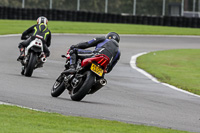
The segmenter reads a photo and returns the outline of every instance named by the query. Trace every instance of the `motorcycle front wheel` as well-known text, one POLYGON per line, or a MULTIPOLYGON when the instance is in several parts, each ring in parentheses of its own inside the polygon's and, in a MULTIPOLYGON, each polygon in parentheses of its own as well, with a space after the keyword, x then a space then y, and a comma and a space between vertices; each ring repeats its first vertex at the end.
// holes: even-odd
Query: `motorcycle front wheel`
POLYGON ((34 52, 31 52, 29 58, 28 62, 24 69, 24 75, 28 77, 31 77, 36 64, 37 56, 34 52))
POLYGON ((83 75, 83 76, 80 80, 79 78, 79 82, 77 86, 73 88, 70 94, 71 99, 75 101, 81 101, 88 93, 94 83, 95 75, 94 73, 90 71, 86 71, 83 75))
POLYGON ((59 96, 64 92, 65 88, 64 82, 64 78, 61 74, 56 80, 51 90, 51 96, 54 97, 58 97, 59 96))

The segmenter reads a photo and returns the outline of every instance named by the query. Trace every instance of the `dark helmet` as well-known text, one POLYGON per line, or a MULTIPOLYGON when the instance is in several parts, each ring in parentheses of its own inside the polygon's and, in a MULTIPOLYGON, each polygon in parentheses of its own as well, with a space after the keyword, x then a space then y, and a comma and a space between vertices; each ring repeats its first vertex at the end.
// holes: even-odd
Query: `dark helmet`
POLYGON ((42 16, 37 19, 37 24, 41 24, 42 23, 46 25, 48 24, 48 19, 46 17, 42 16))
POLYGON ((105 37, 108 39, 113 39, 117 41, 119 44, 120 38, 120 36, 115 32, 109 32, 105 37))

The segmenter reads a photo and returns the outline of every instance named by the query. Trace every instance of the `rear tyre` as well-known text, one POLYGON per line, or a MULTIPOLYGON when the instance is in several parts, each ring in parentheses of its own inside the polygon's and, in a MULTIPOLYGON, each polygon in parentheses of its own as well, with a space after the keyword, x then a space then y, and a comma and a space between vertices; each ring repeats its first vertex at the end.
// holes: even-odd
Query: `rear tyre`
POLYGON ((75 101, 81 101, 88 93, 94 83, 95 75, 93 72, 89 71, 88 71, 84 73, 82 78, 78 80, 80 81, 79 85, 75 88, 73 88, 70 94, 71 99, 75 101))
POLYGON ((63 75, 60 75, 55 82, 51 90, 51 96, 53 97, 57 97, 61 95, 64 91, 65 90, 64 79, 62 76, 63 75))
POLYGON ((31 52, 29 58, 28 64, 25 66, 24 75, 28 77, 31 77, 36 64, 36 61, 37 57, 35 53, 31 52))

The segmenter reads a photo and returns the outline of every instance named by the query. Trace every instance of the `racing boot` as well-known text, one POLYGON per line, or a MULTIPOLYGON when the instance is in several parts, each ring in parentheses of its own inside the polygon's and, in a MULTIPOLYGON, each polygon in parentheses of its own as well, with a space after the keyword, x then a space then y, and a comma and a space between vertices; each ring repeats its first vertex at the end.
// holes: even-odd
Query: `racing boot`
POLYGON ((71 64, 68 70, 63 71, 62 74, 72 74, 76 73, 75 64, 71 64))
POLYGON ((24 59, 25 53, 25 49, 24 48, 20 48, 20 55, 17 59, 17 61, 20 61, 24 59))
POLYGON ((64 71, 62 74, 72 74, 76 73, 76 63, 77 57, 74 51, 70 54, 70 64, 69 69, 64 71))

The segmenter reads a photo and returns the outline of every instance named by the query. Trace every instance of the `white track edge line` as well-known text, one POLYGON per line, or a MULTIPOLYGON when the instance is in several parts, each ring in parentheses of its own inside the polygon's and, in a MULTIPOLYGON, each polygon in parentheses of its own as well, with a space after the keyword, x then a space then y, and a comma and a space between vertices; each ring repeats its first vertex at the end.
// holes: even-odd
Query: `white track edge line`
POLYGON ((131 67, 144 75, 153 81, 157 83, 159 83, 172 89, 180 92, 194 96, 200 98, 200 96, 196 94, 194 94, 190 92, 183 90, 172 85, 158 81, 157 79, 142 69, 138 68, 136 65, 136 61, 138 57, 148 53, 149 52, 142 52, 144 53, 140 53, 135 55, 131 57, 130 64, 131 67))
POLYGON ((15 104, 14 104, 3 102, 0 101, 0 105, 5 105, 14 106, 18 107, 32 110, 36 111, 45 112, 49 113, 49 112, 42 110, 31 108, 19 105, 15 104))

